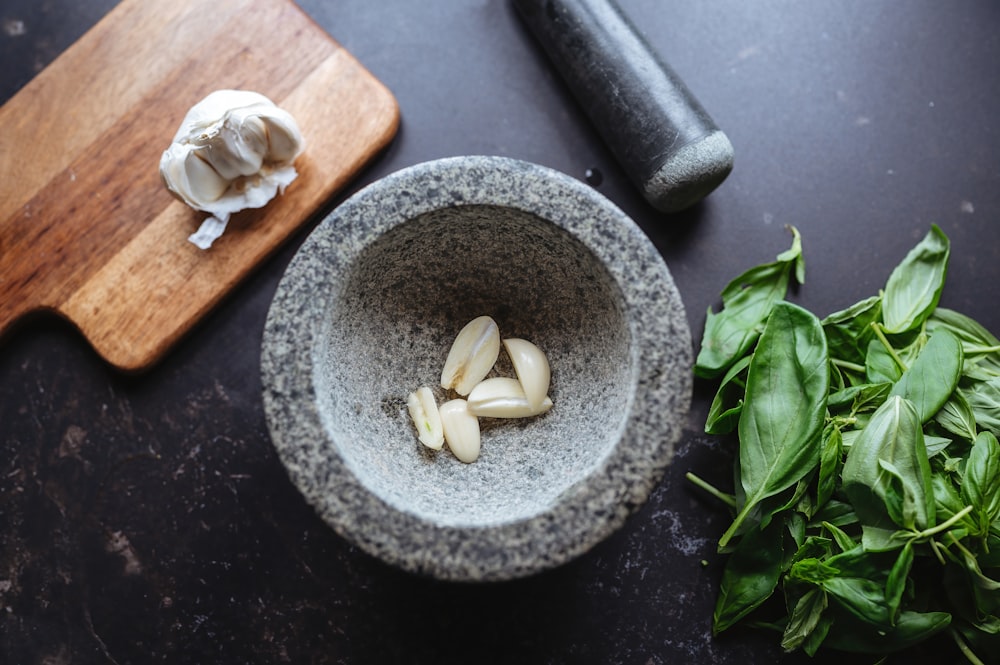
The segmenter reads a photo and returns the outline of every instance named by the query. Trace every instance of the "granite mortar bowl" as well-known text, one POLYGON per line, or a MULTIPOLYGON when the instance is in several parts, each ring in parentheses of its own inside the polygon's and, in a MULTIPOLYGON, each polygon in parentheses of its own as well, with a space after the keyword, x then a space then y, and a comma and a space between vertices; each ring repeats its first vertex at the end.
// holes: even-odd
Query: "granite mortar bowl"
MULTIPOLYGON (((290 478, 326 522, 360 549, 404 569, 446 580, 484 581, 523 577, 578 557, 623 524, 663 475, 683 426, 691 398, 691 338, 681 300, 661 255, 631 219, 596 191, 562 173, 529 163, 498 157, 456 157, 417 165, 380 179, 342 203, 312 232, 291 262, 277 290, 265 326, 262 359, 265 410, 272 439, 290 478), (428 384, 441 403, 450 396, 438 385, 444 360, 458 331, 482 313, 494 317, 503 337, 524 337, 544 349, 553 371, 549 393, 555 406, 545 415, 519 420, 481 419, 482 455, 472 465, 459 462, 446 448, 435 452, 420 445, 406 407, 407 393, 428 384)), ((503 350, 493 373, 515 376, 503 350)))

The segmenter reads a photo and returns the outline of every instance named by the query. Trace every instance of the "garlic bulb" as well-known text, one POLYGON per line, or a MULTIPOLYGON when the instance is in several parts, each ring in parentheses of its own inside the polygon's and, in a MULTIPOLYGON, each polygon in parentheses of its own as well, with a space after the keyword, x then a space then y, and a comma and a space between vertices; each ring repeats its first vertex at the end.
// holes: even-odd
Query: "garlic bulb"
POLYGON ((263 207, 297 177, 293 162, 302 151, 304 143, 294 117, 257 92, 238 90, 219 90, 210 94, 188 111, 170 146, 162 155, 159 168, 162 180, 171 193, 191 207, 212 214, 188 240, 206 250, 224 231, 230 215, 243 209, 263 207))

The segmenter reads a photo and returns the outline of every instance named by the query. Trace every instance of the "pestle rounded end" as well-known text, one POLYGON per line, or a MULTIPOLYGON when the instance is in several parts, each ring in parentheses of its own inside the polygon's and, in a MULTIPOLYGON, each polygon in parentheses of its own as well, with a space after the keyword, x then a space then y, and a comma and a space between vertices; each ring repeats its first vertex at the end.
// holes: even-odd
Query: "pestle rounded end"
POLYGON ((724 181, 733 168, 734 148, 724 132, 716 130, 702 138, 687 144, 669 155, 660 168, 653 173, 642 187, 645 197, 654 207, 663 212, 677 212, 694 205, 710 193, 724 181))

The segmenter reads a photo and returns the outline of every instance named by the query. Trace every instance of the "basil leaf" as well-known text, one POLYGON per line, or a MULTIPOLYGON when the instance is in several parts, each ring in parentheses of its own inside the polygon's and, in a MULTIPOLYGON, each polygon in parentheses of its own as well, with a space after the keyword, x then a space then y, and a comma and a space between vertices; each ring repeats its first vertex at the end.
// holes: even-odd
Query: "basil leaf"
POLYGON ((842 452, 843 448, 841 431, 836 427, 830 427, 825 439, 820 458, 820 465, 817 486, 817 505, 822 506, 832 497, 836 489, 842 466, 842 452))
POLYGON ((884 580, 886 574, 885 570, 888 557, 873 555, 860 545, 856 545, 851 549, 827 558, 826 563, 840 571, 841 577, 851 577, 871 579, 880 582, 884 580))
POLYGON ((783 534, 784 526, 779 519, 764 529, 752 529, 743 536, 729 557, 725 567, 713 616, 713 634, 718 634, 727 629, 760 605, 772 595, 780 579, 784 554, 783 545, 783 534))
POLYGON ((824 641, 832 626, 834 621, 832 617, 823 614, 818 623, 802 644, 802 651, 811 657, 814 656, 824 641))
POLYGON ((856 303, 847 309, 829 315, 821 321, 827 340, 830 357, 850 363, 864 364, 868 345, 874 333, 870 325, 880 319, 882 297, 874 296, 856 303))
POLYGON ((719 541, 723 548, 759 502, 792 486, 812 471, 819 462, 822 432, 826 411, 826 398, 829 387, 829 372, 825 339, 818 318, 797 305, 782 301, 775 305, 759 341, 748 370, 746 397, 738 425, 739 440, 740 483, 745 493, 745 501, 731 526, 719 541))
POLYGON ((865 525, 862 528, 862 545, 865 550, 871 552, 887 552, 902 548, 913 539, 913 533, 910 531, 906 531, 895 529, 888 529, 865 525))
POLYGON ((843 489, 864 525, 890 529, 894 528, 894 521, 890 518, 886 504, 890 499, 892 476, 880 462, 887 462, 898 471, 898 477, 912 498, 913 526, 922 530, 934 524, 935 516, 930 466, 928 461, 919 416, 911 402, 898 396, 892 396, 873 415, 869 423, 849 450, 842 474, 843 489))
POLYGON ((737 361, 726 373, 718 389, 711 405, 706 421, 705 432, 711 434, 727 434, 736 429, 743 403, 745 392, 745 371, 750 362, 752 356, 748 355, 737 361))
POLYGON ((853 386, 843 389, 829 395, 828 400, 828 407, 832 411, 837 411, 849 405, 850 409, 849 417, 855 416, 859 413, 876 410, 887 398, 894 385, 891 381, 880 383, 866 383, 853 386))
POLYGON ((988 381, 1000 377, 1000 366, 992 364, 981 357, 971 357, 966 354, 963 370, 963 377, 975 381, 988 381))
POLYGON ((695 375, 704 378, 715 378, 722 374, 735 362, 749 351, 759 338, 762 328, 774 305, 785 297, 791 273, 802 270, 801 240, 797 230, 790 226, 793 236, 793 246, 781 254, 775 262, 754 267, 732 280, 721 293, 723 309, 717 314, 708 309, 701 346, 694 367, 695 375))
MULTIPOLYGON (((810 487, 811 481, 811 475, 808 475, 797 482, 789 498, 784 502, 779 504, 777 508, 769 510, 762 511, 763 520, 769 520, 769 518, 785 512, 791 510, 804 514, 808 514, 811 507, 811 501, 809 501, 807 493, 810 487)), ((766 521, 761 523, 766 526, 766 521)))
POLYGON ((988 577, 983 571, 977 558, 965 548, 957 548, 961 562, 963 563, 976 591, 996 592, 1000 592, 1000 582, 988 577))
POLYGON ((890 517, 897 525, 909 530, 917 530, 917 519, 916 502, 914 494, 902 472, 890 462, 879 458, 878 463, 881 470, 880 476, 885 482, 885 491, 882 497, 890 517))
POLYGON ((951 614, 944 612, 931 612, 923 613, 911 611, 902 611, 898 617, 894 628, 888 631, 873 625, 858 621, 853 623, 846 621, 836 623, 836 630, 831 629, 824 643, 831 648, 849 652, 869 654, 882 654, 900 650, 916 645, 948 627, 951 622, 951 614))
POLYGON ((776 259, 778 262, 791 263, 793 267, 795 277, 799 284, 805 284, 805 266, 802 248, 801 236, 798 230, 793 226, 789 225, 785 227, 793 234, 793 239, 791 247, 778 255, 776 259))
POLYGON ((919 327, 936 307, 944 284, 950 250, 950 243, 947 236, 934 224, 923 240, 909 252, 902 262, 891 272, 885 287, 882 308, 883 323, 888 333, 900 333, 919 327))
POLYGON ((893 624, 898 616, 903 595, 906 589, 906 581, 911 571, 914 559, 914 554, 912 543, 908 542, 902 549, 891 569, 886 583, 885 596, 893 624))
POLYGON ((835 498, 822 505, 814 516, 814 522, 820 524, 828 522, 833 525, 839 527, 849 526, 858 523, 858 518, 852 506, 846 502, 840 501, 835 498))
POLYGON ((803 543, 794 554, 789 562, 792 565, 805 559, 814 559, 821 560, 831 555, 831 545, 833 541, 829 538, 817 535, 812 535, 807 537, 803 543))
POLYGON ((804 544, 806 540, 806 523, 804 514, 797 510, 790 513, 785 516, 785 523, 789 534, 797 548, 801 548, 804 544))
POLYGON ((848 577, 832 577, 822 582, 822 588, 846 610, 860 620, 881 628, 890 628, 893 622, 885 596, 884 587, 871 579, 848 577))
POLYGON ((946 450, 953 440, 945 437, 936 436, 925 433, 924 438, 925 446, 927 453, 928 459, 930 459, 946 450))
POLYGON ((972 506, 976 515, 980 534, 986 534, 992 522, 1000 516, 1000 444, 991 432, 983 432, 976 439, 968 458, 961 488, 963 499, 972 506))
POLYGON ((973 442, 977 435, 976 416, 971 406, 962 391, 957 390, 952 393, 949 399, 935 415, 935 420, 942 428, 966 441, 973 442))
POLYGON ((988 615, 977 619, 971 623, 978 630, 989 635, 1000 635, 1000 617, 992 615, 988 615))
POLYGON ((932 477, 932 490, 935 502, 936 513, 943 522, 947 520, 964 509, 965 505, 960 495, 953 482, 944 473, 935 473, 932 477))
POLYGON ((838 527, 831 523, 823 520, 822 524, 823 528, 830 532, 841 551, 844 552, 849 551, 855 548, 857 544, 848 534, 838 527))
POLYGON ((1000 377, 986 381, 975 382, 970 388, 963 390, 963 394, 974 414, 976 422, 980 427, 988 430, 996 436, 1000 437, 1000 377))
MULTIPOLYGON (((940 327, 946 328, 961 339, 963 343, 975 347, 995 347, 1000 346, 1000 340, 987 329, 969 316, 945 307, 937 307, 928 320, 928 330, 932 331, 940 327)), ((999 353, 994 349, 994 353, 999 353)))
POLYGON ((864 424, 861 424, 860 428, 842 431, 842 446, 845 451, 849 451, 851 447, 853 447, 854 443, 860 436, 867 424, 867 420, 864 424))
POLYGON ((819 558, 809 557, 795 562, 788 571, 788 578, 790 581, 801 582, 816 585, 821 585, 828 580, 837 577, 840 573, 839 569, 828 564, 819 558))
POLYGON ((940 329, 946 329, 960 339, 967 365, 965 373, 975 377, 988 379, 1000 374, 1000 340, 975 320, 965 315, 943 307, 937 307, 927 321, 927 329, 931 334, 940 329), (969 367, 970 361, 973 365, 981 363, 982 367, 969 367))
POLYGON ((875 338, 870 340, 865 359, 866 377, 869 383, 876 384, 887 383, 894 384, 902 377, 903 369, 885 346, 880 339, 875 338))
POLYGON ((819 624, 823 613, 827 607, 827 595, 821 588, 813 588, 800 598, 793 609, 782 637, 781 646, 785 651, 790 652, 800 647, 819 624))
POLYGON ((939 330, 931 337, 914 361, 895 384, 890 393, 904 398, 913 403, 919 415, 921 423, 927 422, 936 414, 947 401, 957 386, 962 372, 962 347, 958 338, 946 330, 939 330))
POLYGON ((872 579, 878 581, 884 580, 886 574, 885 567, 888 557, 873 554, 867 551, 861 545, 857 545, 838 554, 829 557, 825 560, 826 564, 836 569, 841 577, 851 577, 872 579))

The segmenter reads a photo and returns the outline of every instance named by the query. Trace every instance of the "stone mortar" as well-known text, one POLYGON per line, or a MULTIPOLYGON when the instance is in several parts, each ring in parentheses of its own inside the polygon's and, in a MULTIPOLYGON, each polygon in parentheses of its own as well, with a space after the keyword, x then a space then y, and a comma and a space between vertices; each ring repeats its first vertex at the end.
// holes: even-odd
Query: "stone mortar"
MULTIPOLYGON (((296 487, 337 532, 367 552, 404 569, 442 579, 476 581, 516 578, 550 568, 580 555, 622 525, 661 478, 684 425, 691 398, 692 343, 681 299, 661 255, 633 221, 599 193, 560 172, 505 157, 455 157, 413 166, 379 180, 342 203, 311 234, 288 267, 272 303, 265 328, 262 358, 265 408, 272 440, 296 487), (552 368, 550 395, 555 406, 543 416, 520 420, 482 419, 482 457, 471 465, 460 463, 448 450, 430 451, 419 443, 405 406, 407 393, 425 384, 433 388, 440 404, 450 396, 437 383, 450 346, 461 326, 483 313, 496 319, 502 336, 529 338, 546 352, 552 368)), ((493 373, 515 376, 503 351, 493 373)))

